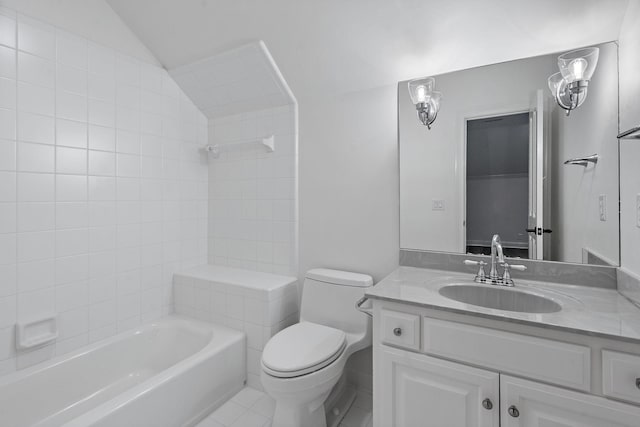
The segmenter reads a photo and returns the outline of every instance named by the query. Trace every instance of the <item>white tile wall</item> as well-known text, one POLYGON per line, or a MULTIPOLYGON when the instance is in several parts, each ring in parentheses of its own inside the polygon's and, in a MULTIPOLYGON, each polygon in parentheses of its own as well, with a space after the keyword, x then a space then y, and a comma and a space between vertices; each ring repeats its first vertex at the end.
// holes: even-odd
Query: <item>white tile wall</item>
POLYGON ((279 331, 297 322, 299 316, 298 293, 297 281, 295 277, 279 276, 268 274, 259 277, 255 274, 238 269, 229 269, 218 271, 213 267, 199 268, 174 274, 174 298, 176 313, 218 323, 245 332, 247 336, 247 385, 262 390, 260 378, 260 363, 262 351, 268 340, 279 331), (260 287, 253 286, 258 282, 260 287), (234 280, 229 280, 230 275, 234 280))
POLYGON ((269 154, 261 147, 227 151, 220 154, 219 158, 210 158, 209 176, 209 263, 288 275, 297 275, 297 149, 296 106, 292 105, 265 110, 212 119, 209 123, 209 140, 211 144, 230 144, 249 141, 271 135, 275 137, 275 151, 269 154))
POLYGON ((72 350, 171 311, 172 304, 172 271, 207 262, 207 161, 197 150, 207 142, 207 121, 163 69, 122 55, 118 52, 0 7, 0 203, 0 375, 72 350), (58 316, 61 336, 55 344, 31 352, 15 353, 14 322, 52 313, 58 316))

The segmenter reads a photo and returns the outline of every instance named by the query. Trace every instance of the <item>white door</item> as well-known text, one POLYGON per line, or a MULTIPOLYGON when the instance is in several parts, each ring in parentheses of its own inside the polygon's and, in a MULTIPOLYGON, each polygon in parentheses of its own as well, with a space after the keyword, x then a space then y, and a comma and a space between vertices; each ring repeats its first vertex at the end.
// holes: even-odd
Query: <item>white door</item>
POLYGON ((544 216, 543 204, 544 200, 543 188, 544 176, 544 138, 545 134, 544 123, 544 91, 538 90, 531 96, 530 114, 529 118, 530 122, 529 163, 529 210, 528 221, 529 249, 529 259, 543 259, 545 229, 543 224, 544 216))
POLYGON ((507 376, 500 376, 502 427, 640 427, 640 407, 633 406, 611 401, 602 397, 592 396, 580 393, 507 376))
POLYGON ((423 355, 383 346, 378 354, 382 363, 376 365, 383 368, 378 374, 382 376, 379 405, 374 422, 375 427, 499 427, 499 374, 450 362, 423 355))

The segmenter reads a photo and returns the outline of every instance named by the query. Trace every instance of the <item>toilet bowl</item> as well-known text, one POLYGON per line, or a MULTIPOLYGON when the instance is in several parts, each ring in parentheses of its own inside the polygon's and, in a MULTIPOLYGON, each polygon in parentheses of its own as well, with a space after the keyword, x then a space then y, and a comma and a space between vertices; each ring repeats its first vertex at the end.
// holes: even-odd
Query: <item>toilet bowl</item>
POLYGON ((366 288, 372 286, 372 278, 366 275, 326 269, 316 269, 308 271, 304 282, 300 322, 281 331, 271 338, 264 348, 261 363, 261 380, 267 394, 275 399, 276 405, 272 427, 326 427, 324 402, 342 375, 348 357, 356 351, 371 345, 371 326, 369 317, 355 309, 355 303, 364 295, 366 288))

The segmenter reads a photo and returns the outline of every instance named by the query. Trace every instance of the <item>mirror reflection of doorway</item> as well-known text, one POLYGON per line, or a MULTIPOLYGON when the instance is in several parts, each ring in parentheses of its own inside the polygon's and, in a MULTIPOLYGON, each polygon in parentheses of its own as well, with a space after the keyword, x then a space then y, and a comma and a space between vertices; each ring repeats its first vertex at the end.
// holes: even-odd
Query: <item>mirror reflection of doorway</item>
POLYGON ((527 112, 467 120, 466 129, 466 252, 476 254, 491 254, 491 236, 496 233, 501 236, 503 249, 506 256, 528 258, 529 240, 527 231, 529 216, 529 188, 530 114, 527 112))

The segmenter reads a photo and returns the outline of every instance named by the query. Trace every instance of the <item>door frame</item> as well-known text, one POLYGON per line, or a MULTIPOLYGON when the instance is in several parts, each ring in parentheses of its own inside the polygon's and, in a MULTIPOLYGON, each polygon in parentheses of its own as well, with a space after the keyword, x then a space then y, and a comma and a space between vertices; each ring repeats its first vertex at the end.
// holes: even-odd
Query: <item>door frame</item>
POLYGON ((476 110, 472 112, 463 113, 461 117, 463 125, 462 128, 462 138, 461 151, 458 155, 459 159, 460 176, 462 177, 459 184, 459 206, 461 206, 461 212, 459 212, 460 224, 462 225, 460 253, 466 254, 467 242, 467 219, 466 215, 467 211, 467 184, 466 186, 467 177, 466 173, 467 167, 467 125, 468 121, 520 114, 530 114, 532 108, 527 104, 519 104, 506 107, 484 110, 482 111, 476 110))

